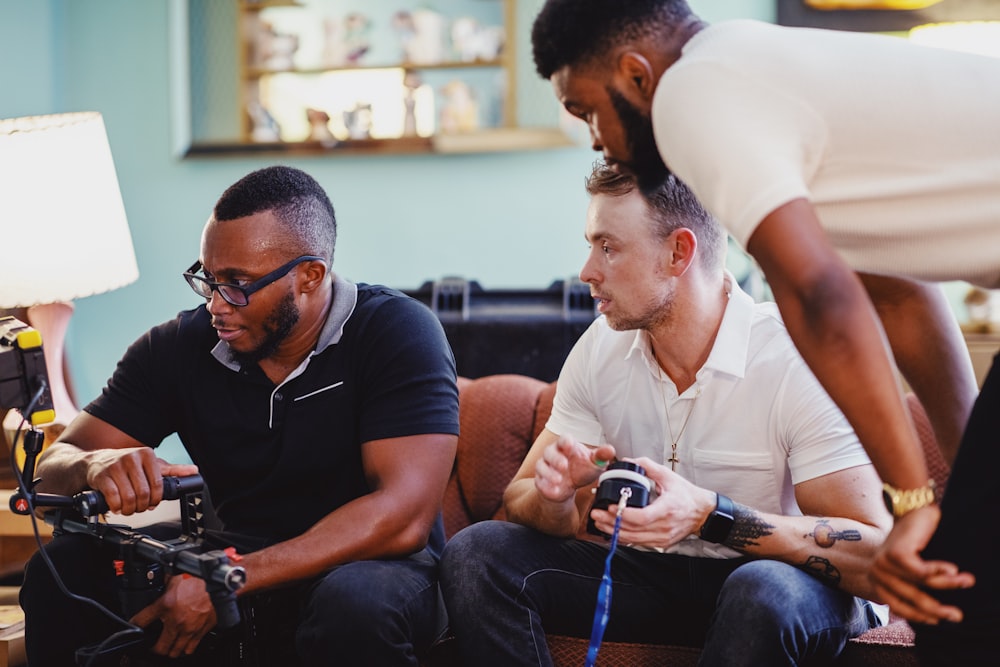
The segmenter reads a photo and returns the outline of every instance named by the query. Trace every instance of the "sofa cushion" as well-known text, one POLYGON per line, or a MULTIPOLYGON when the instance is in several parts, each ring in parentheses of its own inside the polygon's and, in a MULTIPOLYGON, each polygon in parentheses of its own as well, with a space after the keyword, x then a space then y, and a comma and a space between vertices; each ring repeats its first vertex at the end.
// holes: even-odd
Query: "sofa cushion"
POLYGON ((540 394, 548 385, 543 381, 523 375, 505 374, 472 379, 460 377, 458 381, 460 396, 460 433, 455 468, 444 496, 444 519, 446 535, 450 538, 457 531, 473 522, 494 518, 503 518, 502 507, 503 491, 516 472, 534 440, 536 431, 535 416, 540 394))

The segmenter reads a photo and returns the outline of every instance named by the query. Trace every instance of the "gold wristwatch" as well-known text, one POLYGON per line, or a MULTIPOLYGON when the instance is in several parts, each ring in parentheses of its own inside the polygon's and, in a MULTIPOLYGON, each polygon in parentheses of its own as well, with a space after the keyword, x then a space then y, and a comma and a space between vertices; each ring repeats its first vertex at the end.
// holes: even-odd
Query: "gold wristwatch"
POLYGON ((887 483, 883 484, 883 498, 887 509, 895 518, 899 518, 911 511, 934 504, 937 500, 936 486, 934 480, 929 480, 925 486, 919 488, 902 490, 894 487, 887 483))

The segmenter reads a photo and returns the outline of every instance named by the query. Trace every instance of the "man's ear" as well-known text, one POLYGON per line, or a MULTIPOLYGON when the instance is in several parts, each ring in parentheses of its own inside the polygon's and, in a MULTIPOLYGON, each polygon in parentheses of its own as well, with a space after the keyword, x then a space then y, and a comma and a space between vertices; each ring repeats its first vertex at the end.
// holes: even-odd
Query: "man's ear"
POLYGON ((693 232, 687 228, 679 228, 672 233, 669 239, 669 247, 671 254, 671 266, 676 275, 682 275, 693 264, 696 256, 698 243, 697 238, 693 232))
POLYGON ((304 292, 311 292, 316 290, 323 282, 328 270, 325 262, 317 261, 311 261, 305 268, 305 273, 300 283, 300 289, 304 292))
POLYGON ((635 92, 647 101, 651 100, 656 89, 657 81, 655 77, 653 68, 649 60, 642 54, 636 51, 624 51, 619 55, 617 73, 620 78, 629 89, 635 92))

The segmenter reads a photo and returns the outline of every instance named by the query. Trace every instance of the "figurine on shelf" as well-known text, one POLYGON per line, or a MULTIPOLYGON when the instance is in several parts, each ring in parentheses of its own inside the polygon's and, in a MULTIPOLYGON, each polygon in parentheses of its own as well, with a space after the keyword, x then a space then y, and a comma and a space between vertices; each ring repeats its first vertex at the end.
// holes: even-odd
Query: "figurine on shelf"
POLYGON ((331 119, 330 115, 326 112, 322 110, 313 108, 306 108, 305 112, 307 120, 310 126, 309 140, 318 142, 324 146, 328 147, 336 144, 337 142, 329 127, 329 123, 331 119))
POLYGON ((504 29, 500 26, 484 26, 472 17, 459 17, 453 21, 451 29, 452 45, 456 58, 463 62, 488 61, 497 59, 501 53, 504 42, 504 29))
POLYGON ((272 70, 288 70, 294 68, 294 56, 299 47, 299 36, 288 33, 279 33, 270 22, 261 22, 256 36, 255 49, 256 62, 262 67, 272 70))
POLYGON ((371 21, 364 15, 358 12, 352 12, 345 17, 345 33, 346 55, 347 62, 352 65, 360 65, 362 58, 370 51, 370 41, 371 21))
POLYGON ((417 72, 411 70, 407 70, 404 76, 403 83, 404 120, 403 133, 403 137, 412 137, 417 136, 416 105, 416 94, 418 89, 423 85, 423 81, 417 72))
POLYGON ((419 8, 411 11, 401 10, 394 15, 392 24, 400 40, 404 62, 416 64, 436 64, 445 60, 444 38, 448 20, 441 14, 431 9, 419 8))
POLYGON ((251 138, 254 142, 267 143, 280 141, 280 127, 274 118, 268 110, 256 100, 252 100, 247 103, 247 112, 252 122, 251 138))
POLYGON ((413 42, 416 37, 416 27, 411 13, 406 10, 399 10, 393 14, 391 21, 392 27, 396 34, 400 44, 400 57, 403 62, 413 62, 412 53, 412 46, 413 42))
POLYGON ((340 23, 337 19, 330 17, 326 17, 323 21, 323 33, 324 37, 321 61, 322 66, 330 68, 342 66, 346 63, 346 48, 340 34, 340 23))
POLYGON ((449 82, 442 89, 444 100, 441 112, 440 128, 443 133, 457 133, 473 131, 478 129, 478 106, 473 92, 469 85, 458 79, 449 82))
POLYGON ((350 139, 359 140, 371 139, 372 115, 372 106, 368 103, 357 102, 354 107, 343 112, 344 125, 346 126, 350 139))
POLYGON ((325 18, 323 22, 323 38, 322 63, 324 67, 356 66, 361 64, 363 58, 370 50, 371 45, 370 40, 371 22, 365 15, 353 11, 341 20, 329 17, 325 18))

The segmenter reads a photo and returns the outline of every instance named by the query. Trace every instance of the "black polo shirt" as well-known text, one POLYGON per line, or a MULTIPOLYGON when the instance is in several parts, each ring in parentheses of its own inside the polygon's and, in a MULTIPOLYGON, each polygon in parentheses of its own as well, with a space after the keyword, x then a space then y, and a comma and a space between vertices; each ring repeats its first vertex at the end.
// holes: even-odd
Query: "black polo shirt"
POLYGON ((425 305, 389 287, 350 283, 338 278, 332 309, 315 352, 279 386, 271 382, 256 364, 242 368, 228 356, 228 346, 217 338, 205 306, 181 312, 175 320, 156 326, 131 345, 100 397, 84 409, 153 448, 175 431, 206 481, 218 514, 226 529, 278 542, 299 535, 337 507, 370 492, 362 469, 360 445, 370 440, 433 433, 458 434, 458 399, 454 359, 438 319, 425 305))

